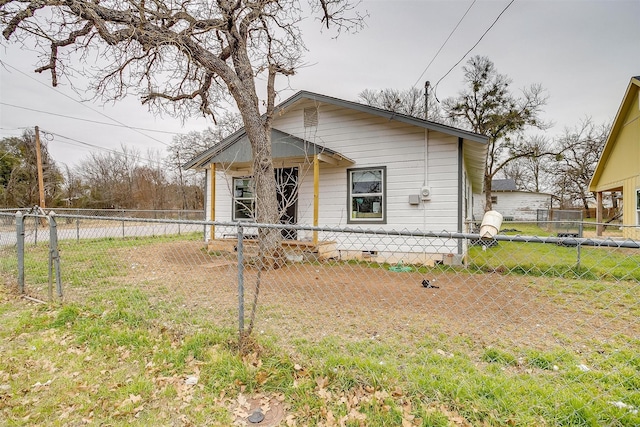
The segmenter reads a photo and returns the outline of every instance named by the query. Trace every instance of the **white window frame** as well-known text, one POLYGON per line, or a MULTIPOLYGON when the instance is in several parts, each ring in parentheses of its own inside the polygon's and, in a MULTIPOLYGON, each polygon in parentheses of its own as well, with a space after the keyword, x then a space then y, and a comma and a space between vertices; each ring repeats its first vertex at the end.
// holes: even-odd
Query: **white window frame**
POLYGON ((232 207, 232 220, 234 221, 255 222, 255 192, 253 178, 244 176, 246 177, 233 177, 232 184, 232 200, 233 198, 232 207), (237 208, 236 209, 237 204, 242 204, 251 212, 251 216, 248 218, 243 217, 239 218, 236 216, 237 208), (240 181, 247 181, 248 185, 247 186, 241 185, 239 189, 236 183, 240 181), (250 196, 245 196, 245 188, 251 190, 250 196))
POLYGON ((354 224, 387 224, 387 212, 386 205, 387 201, 386 192, 386 183, 387 173, 386 166, 378 166, 374 167, 347 169, 347 210, 348 214, 347 223, 354 224), (379 192, 369 193, 353 193, 353 178, 354 174, 362 173, 369 171, 373 171, 380 172, 381 176, 381 187, 379 192), (354 202, 354 198, 359 198, 373 197, 379 197, 380 201, 379 212, 381 217, 357 217, 357 212, 353 210, 354 202))

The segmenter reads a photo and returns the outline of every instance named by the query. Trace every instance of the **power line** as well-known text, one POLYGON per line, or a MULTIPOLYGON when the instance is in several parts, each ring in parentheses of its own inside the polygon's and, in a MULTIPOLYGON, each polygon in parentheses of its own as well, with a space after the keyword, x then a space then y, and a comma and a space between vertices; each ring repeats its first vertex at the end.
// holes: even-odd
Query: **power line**
POLYGON ((0 127, 0 130, 9 131, 22 131, 28 128, 25 127, 9 128, 4 128, 0 127))
POLYGON ((133 127, 110 123, 76 117, 55 113, 45 111, 11 104, 2 102, 0 102, 0 106, 1 105, 44 114, 76 120, 92 123, 109 126, 119 127, 126 128, 134 130, 141 130, 150 132, 154 132, 166 134, 175 135, 180 133, 151 129, 147 128, 133 127))
POLYGON ((440 53, 449 40, 458 28, 473 6, 477 0, 473 0, 473 1, 455 26, 452 30, 449 35, 440 47, 434 56, 428 64, 422 73, 413 85, 412 88, 414 88, 421 80, 440 53))
MULTIPOLYGON (((70 145, 80 146, 86 146, 92 148, 98 149, 103 151, 108 152, 116 155, 123 156, 126 154, 122 152, 93 144, 52 132, 41 129, 41 131, 43 133, 49 134, 57 137, 68 140, 68 141, 58 141, 62 143, 65 143, 70 145), (75 144, 68 142, 69 141, 75 142, 75 144)), ((135 155, 136 158, 144 161, 149 164, 157 164, 159 161, 153 160, 138 155, 135 155)))
POLYGON ((132 130, 146 137, 162 144, 163 145, 168 146, 170 145, 158 139, 148 135, 109 116, 99 111, 54 88, 50 86, 45 84, 20 70, 4 61, 0 60, 0 64, 6 67, 8 67, 14 70, 28 78, 35 81, 39 84, 44 86, 73 101, 83 106, 124 127, 132 130))
POLYGON ((436 93, 438 84, 457 66, 462 62, 467 55, 479 44, 486 35, 493 27, 510 6, 516 1, 512 0, 507 5, 500 13, 493 22, 481 36, 475 44, 449 69, 445 75, 438 80, 434 87, 434 96, 439 103, 436 93))

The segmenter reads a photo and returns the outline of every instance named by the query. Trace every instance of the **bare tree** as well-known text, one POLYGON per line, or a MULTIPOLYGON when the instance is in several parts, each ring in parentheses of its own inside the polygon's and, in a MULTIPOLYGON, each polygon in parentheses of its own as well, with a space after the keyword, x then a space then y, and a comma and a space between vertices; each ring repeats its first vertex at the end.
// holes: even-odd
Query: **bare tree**
POLYGON ((387 88, 379 91, 366 89, 358 94, 358 101, 368 105, 405 115, 421 118, 427 117, 428 120, 442 123, 446 122, 446 118, 442 114, 441 110, 432 93, 428 95, 428 102, 425 102, 425 94, 423 89, 412 88, 407 90, 400 90, 387 88), (425 108, 428 108, 428 115, 425 117, 425 108))
POLYGON ((136 208, 136 203, 134 196, 134 179, 135 171, 140 163, 140 156, 138 152, 122 145, 121 152, 92 153, 77 166, 78 173, 89 190, 89 206, 97 208, 136 208))
MULTIPOLYGON (((258 222, 275 223, 278 219, 278 209, 271 156, 270 131, 276 96, 275 81, 277 76, 291 76, 300 63, 304 46, 298 24, 306 12, 297 0, 185 0, 181 2, 118 0, 103 2, 75 0, 5 0, 0 3, 0 16, 4 38, 21 41, 34 40, 48 46, 44 62, 36 72, 50 71, 54 87, 60 76, 70 70, 70 51, 87 55, 99 54, 112 65, 96 70, 95 93, 109 99, 120 99, 131 91, 140 96, 145 104, 185 116, 197 111, 215 118, 217 110, 229 95, 238 107, 252 148, 258 222), (258 76, 265 84, 266 99, 261 103, 256 85, 258 76)), ((323 26, 336 28, 338 32, 356 29, 362 25, 362 16, 356 12, 353 0, 310 0, 311 14, 316 15, 323 26)), ((261 231, 261 248, 264 254, 272 253, 279 247, 278 232, 261 231)))
POLYGON ((132 196, 136 209, 149 209, 156 210, 174 208, 169 199, 168 182, 166 170, 163 166, 163 160, 159 151, 148 149, 144 164, 139 164, 134 168, 132 177, 133 185, 133 192, 132 196))
POLYGON ((188 133, 175 135, 167 148, 168 155, 166 159, 166 165, 176 173, 178 168, 190 159, 213 146, 242 127, 242 118, 237 114, 226 112, 220 117, 218 117, 217 122, 213 127, 209 127, 201 132, 193 131, 188 133))
POLYGON ((606 124, 595 125, 590 118, 586 118, 573 129, 566 129, 564 135, 559 139, 558 143, 562 149, 562 155, 558 157, 556 164, 556 190, 563 206, 571 206, 577 203, 588 212, 589 202, 594 201, 596 196, 588 191, 589 184, 609 133, 610 125, 606 124))
POLYGON ((193 201, 188 195, 190 189, 195 185, 202 185, 204 181, 202 176, 203 174, 193 170, 183 171, 182 166, 185 162, 218 143, 228 136, 242 127, 242 118, 237 114, 228 112, 223 114, 222 118, 218 118, 216 125, 208 128, 201 132, 191 132, 174 136, 171 143, 167 149, 168 155, 165 160, 166 167, 173 172, 173 178, 176 181, 181 193, 183 209, 187 209, 189 205, 193 205, 193 201))
POLYGON ((550 140, 543 136, 539 135, 535 135, 530 137, 524 137, 521 143, 522 151, 532 154, 527 156, 516 158, 512 161, 505 164, 501 170, 501 175, 506 178, 510 178, 514 180, 518 189, 527 191, 538 192, 551 191, 554 185, 557 172, 556 167, 556 161, 560 154, 554 153, 558 151, 550 140))
POLYGON ((64 193, 65 197, 61 200, 65 201, 66 207, 72 207, 83 208, 87 206, 87 187, 84 183, 80 175, 77 171, 72 169, 66 164, 64 167, 64 193))
POLYGON ((453 124, 489 137, 486 168, 484 177, 485 203, 485 210, 491 210, 491 182, 498 172, 511 162, 519 158, 545 155, 553 153, 537 153, 524 143, 524 139, 519 137, 524 130, 530 127, 544 128, 548 126, 539 117, 547 99, 541 86, 534 84, 522 90, 522 95, 518 97, 511 93, 509 86, 512 81, 505 75, 499 74, 493 62, 486 57, 476 56, 471 58, 463 68, 465 88, 455 97, 444 100, 443 108, 453 124))

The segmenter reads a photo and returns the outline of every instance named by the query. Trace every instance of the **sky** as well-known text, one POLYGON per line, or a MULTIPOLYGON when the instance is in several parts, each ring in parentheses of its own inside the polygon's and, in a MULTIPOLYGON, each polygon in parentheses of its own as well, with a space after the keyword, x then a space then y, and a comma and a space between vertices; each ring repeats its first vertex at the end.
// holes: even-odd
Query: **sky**
MULTIPOLYGON (((614 119, 631 76, 640 75, 640 0, 514 0, 409 0, 363 0, 358 9, 367 15, 365 27, 356 34, 335 34, 320 30, 320 24, 310 17, 301 24, 307 51, 296 75, 278 80, 279 100, 283 101, 299 90, 306 90, 356 102, 362 90, 423 88, 426 80, 436 87, 436 95, 441 100, 455 95, 463 88, 462 67, 472 55, 482 55, 490 58, 500 73, 508 75, 513 81, 511 87, 516 94, 523 88, 535 83, 543 85, 549 98, 541 118, 554 124, 545 133, 550 139, 590 117, 596 124, 609 122, 614 119), (477 46, 464 56, 478 42, 477 46)), ((0 137, 19 136, 24 129, 39 126, 53 158, 58 164, 73 167, 89 156, 91 152, 100 153, 126 146, 137 150, 145 157, 150 150, 164 154, 174 135, 191 131, 201 131, 213 124, 210 118, 194 117, 184 121, 165 115, 155 116, 133 96, 111 104, 93 100, 81 76, 74 76, 75 91, 66 80, 56 88, 51 87, 48 73, 36 74, 38 53, 1 40, 0 49, 0 137), (94 122, 108 122, 110 126, 94 122)))

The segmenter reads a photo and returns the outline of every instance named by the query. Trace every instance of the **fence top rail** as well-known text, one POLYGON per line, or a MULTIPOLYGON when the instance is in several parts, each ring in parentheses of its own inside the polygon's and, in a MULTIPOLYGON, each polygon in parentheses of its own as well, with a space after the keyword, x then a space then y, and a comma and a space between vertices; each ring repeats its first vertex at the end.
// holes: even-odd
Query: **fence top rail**
POLYGON ((486 240, 478 233, 468 233, 444 231, 400 230, 369 229, 346 227, 320 227, 304 225, 278 224, 192 220, 161 219, 126 217, 107 217, 82 215, 58 214, 52 211, 49 215, 45 215, 34 213, 21 214, 23 218, 31 217, 38 218, 47 218, 51 216, 66 218, 111 222, 116 221, 120 222, 145 223, 186 224, 209 226, 232 227, 243 233, 245 229, 277 229, 315 231, 331 233, 366 234, 390 236, 401 236, 417 238, 432 238, 479 241, 485 240, 489 244, 490 240, 510 242, 553 244, 568 246, 606 247, 640 249, 640 242, 628 239, 617 239, 607 238, 603 239, 568 237, 551 237, 519 235, 508 235, 498 234, 486 240))
POLYGON ((114 213, 127 212, 159 213, 165 212, 180 213, 202 213, 205 211, 201 209, 141 209, 119 208, 54 208, 50 210, 58 212, 110 212, 114 213))
MULTIPOLYGON (((44 210, 47 212, 55 211, 56 213, 67 212, 74 212, 79 214, 91 212, 96 213, 121 214, 124 212, 129 213, 163 213, 186 214, 203 214, 205 210, 193 210, 171 209, 150 210, 134 209, 98 209, 76 208, 56 208, 44 210)), ((18 211, 25 213, 32 212, 32 208, 0 208, 0 216, 15 215, 18 211)))

